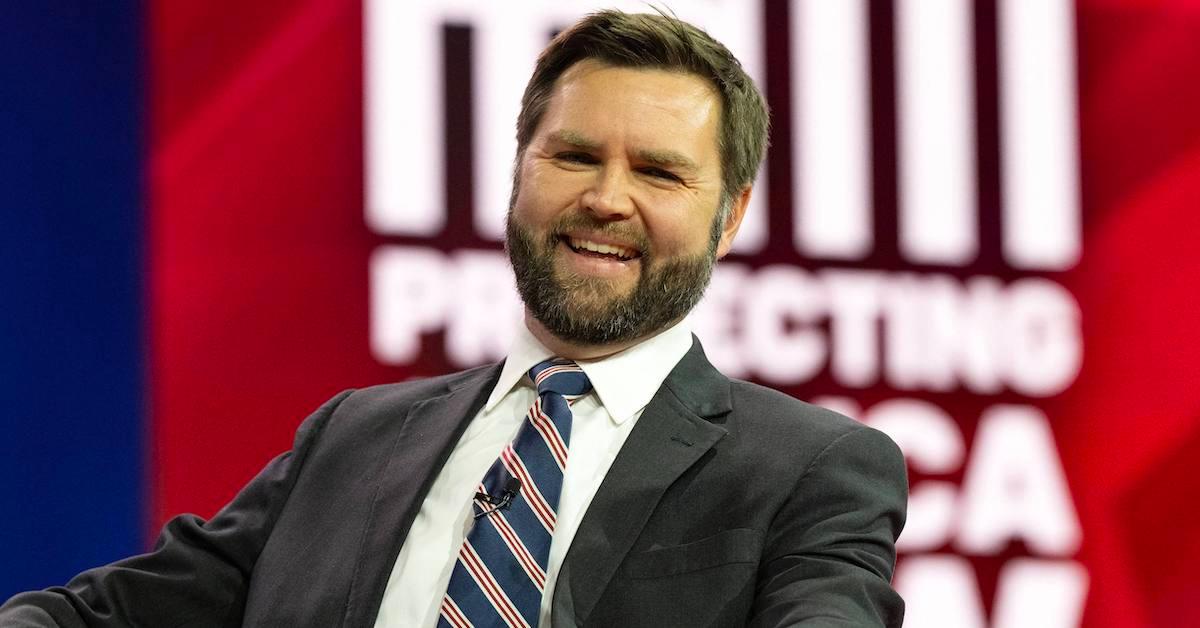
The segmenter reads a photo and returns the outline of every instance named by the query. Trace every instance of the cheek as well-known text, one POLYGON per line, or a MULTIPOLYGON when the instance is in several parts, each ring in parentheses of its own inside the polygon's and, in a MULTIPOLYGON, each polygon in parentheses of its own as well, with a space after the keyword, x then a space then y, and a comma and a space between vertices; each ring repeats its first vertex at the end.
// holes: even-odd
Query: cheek
POLYGON ((574 188, 580 187, 568 177, 533 168, 523 174, 514 211, 518 218, 528 222, 540 222, 560 215, 564 209, 571 207, 580 196, 574 188))
POLYGON ((514 220, 519 224, 531 229, 540 230, 547 220, 547 213, 545 209, 547 205, 543 190, 527 182, 523 182, 512 210, 514 220))
POLYGON ((668 213, 651 218, 647 217, 645 221, 647 231, 659 254, 670 256, 696 255, 707 251, 711 234, 711 224, 712 216, 700 216, 696 210, 690 209, 685 211, 668 213))

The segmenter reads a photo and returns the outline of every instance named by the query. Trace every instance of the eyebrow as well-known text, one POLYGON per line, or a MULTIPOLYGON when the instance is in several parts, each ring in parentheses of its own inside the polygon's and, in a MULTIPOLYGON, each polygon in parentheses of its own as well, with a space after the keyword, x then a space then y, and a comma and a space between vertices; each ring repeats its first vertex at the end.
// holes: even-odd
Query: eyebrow
POLYGON ((697 164, 691 159, 676 151, 663 149, 648 149, 638 151, 637 156, 641 159, 654 165, 690 171, 694 171, 698 170, 697 164))
POLYGON ((581 133, 570 129, 566 130, 560 130, 550 133, 550 139, 555 142, 566 144, 573 147, 588 150, 595 150, 600 148, 600 143, 594 140, 588 138, 581 133))
MULTIPOLYGON (((699 169, 695 161, 677 151, 666 149, 644 149, 636 152, 636 156, 640 159, 656 166, 667 167, 695 172, 699 169)), ((578 149, 594 151, 601 148, 601 144, 577 131, 568 129, 551 132, 549 136, 552 141, 564 144, 578 149)))

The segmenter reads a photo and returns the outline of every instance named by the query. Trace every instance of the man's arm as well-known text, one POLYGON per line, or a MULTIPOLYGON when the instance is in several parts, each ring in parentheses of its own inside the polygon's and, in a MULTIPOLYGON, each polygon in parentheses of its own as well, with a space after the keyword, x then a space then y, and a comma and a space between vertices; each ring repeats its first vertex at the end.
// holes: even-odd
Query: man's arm
POLYGON ((65 586, 19 594, 0 607, 0 624, 6 628, 54 626, 70 627, 121 626, 201 627, 240 626, 251 573, 310 449, 336 408, 350 391, 331 399, 303 422, 296 435, 293 449, 272 460, 235 498, 207 523, 194 515, 177 516, 164 527, 153 551, 81 573, 65 586))
POLYGON ((874 626, 900 627, 903 616, 903 601, 889 584, 895 564, 895 542, 904 524, 907 496, 907 482, 904 458, 894 443, 880 432, 863 426, 836 438, 816 457, 796 484, 792 494, 771 525, 766 541, 751 626, 855 627, 874 626))

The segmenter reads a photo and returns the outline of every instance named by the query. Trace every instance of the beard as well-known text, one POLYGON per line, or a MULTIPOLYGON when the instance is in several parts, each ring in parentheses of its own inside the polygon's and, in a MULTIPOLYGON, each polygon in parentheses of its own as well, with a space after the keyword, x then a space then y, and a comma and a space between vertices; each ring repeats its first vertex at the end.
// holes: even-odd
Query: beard
POLYGON ((539 237, 514 219, 510 209, 506 225, 506 250, 513 268, 518 290, 527 309, 545 328, 561 340, 577 344, 602 345, 633 341, 661 330, 681 319, 699 302, 710 280, 722 229, 721 220, 714 220, 708 250, 703 254, 671 260, 658 260, 644 235, 580 214, 565 217, 552 226, 544 237, 539 237), (584 229, 613 236, 635 244, 640 252, 640 274, 632 290, 623 295, 611 280, 555 271, 555 256, 564 234, 573 229, 584 229))

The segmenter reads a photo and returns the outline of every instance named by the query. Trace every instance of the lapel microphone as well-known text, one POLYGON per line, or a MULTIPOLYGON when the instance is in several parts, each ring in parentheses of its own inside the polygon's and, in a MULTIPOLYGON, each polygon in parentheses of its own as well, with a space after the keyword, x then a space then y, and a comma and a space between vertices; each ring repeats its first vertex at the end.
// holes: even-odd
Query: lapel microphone
POLYGON ((520 480, 510 476, 505 483, 500 497, 496 497, 482 492, 476 492, 475 499, 493 506, 474 515, 475 520, 499 510, 506 509, 510 506, 513 500, 521 490, 522 485, 520 480))

